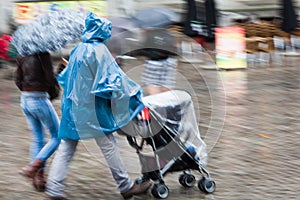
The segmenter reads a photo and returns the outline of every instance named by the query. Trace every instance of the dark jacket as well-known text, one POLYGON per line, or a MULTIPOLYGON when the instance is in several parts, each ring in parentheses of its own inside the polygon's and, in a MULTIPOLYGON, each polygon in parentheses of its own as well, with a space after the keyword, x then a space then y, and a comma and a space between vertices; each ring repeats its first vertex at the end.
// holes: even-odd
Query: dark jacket
POLYGON ((52 95, 53 88, 58 84, 54 74, 54 71, 50 54, 48 53, 42 53, 38 54, 30 55, 22 57, 18 57, 16 60, 17 68, 15 76, 15 82, 18 88, 22 91, 35 91, 48 92, 50 96, 50 99, 53 99, 52 95))

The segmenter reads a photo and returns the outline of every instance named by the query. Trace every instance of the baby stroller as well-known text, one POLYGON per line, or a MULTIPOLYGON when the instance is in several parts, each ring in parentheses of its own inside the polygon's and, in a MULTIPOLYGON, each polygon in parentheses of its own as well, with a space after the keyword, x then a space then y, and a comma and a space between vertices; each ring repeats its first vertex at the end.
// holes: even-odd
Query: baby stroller
POLYGON ((140 181, 151 180, 156 181, 151 190, 152 195, 156 198, 163 199, 167 198, 169 194, 169 190, 164 181, 164 176, 170 172, 183 172, 179 177, 179 183, 183 186, 189 188, 194 186, 196 182, 196 178, 191 172, 191 170, 197 170, 202 174, 202 178, 198 182, 198 188, 205 193, 214 193, 216 184, 210 177, 209 173, 205 167, 207 161, 206 146, 200 137, 193 105, 191 97, 187 92, 179 90, 173 90, 166 92, 148 96, 143 99, 146 107, 137 118, 133 120, 126 126, 122 128, 119 132, 126 135, 130 145, 136 149, 140 162, 143 176, 135 181, 140 181), (148 152, 146 150, 148 146, 148 152))

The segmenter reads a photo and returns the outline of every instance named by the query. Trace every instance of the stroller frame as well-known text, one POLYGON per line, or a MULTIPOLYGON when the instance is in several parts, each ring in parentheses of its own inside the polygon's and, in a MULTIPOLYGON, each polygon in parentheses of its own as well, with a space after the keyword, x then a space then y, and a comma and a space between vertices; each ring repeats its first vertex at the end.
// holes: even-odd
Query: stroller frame
POLYGON ((180 139, 181 138, 176 138, 177 135, 169 131, 164 125, 160 123, 156 115, 151 106, 147 106, 140 115, 145 117, 140 117, 139 121, 144 123, 146 128, 149 133, 150 137, 141 139, 140 144, 137 140, 135 136, 127 136, 128 144, 137 150, 136 151, 142 164, 145 157, 147 160, 147 156, 143 155, 143 147, 146 143, 151 146, 153 150, 155 163, 156 167, 155 170, 144 172, 142 177, 135 180, 138 182, 142 182, 150 179, 158 182, 153 185, 151 191, 152 195, 157 198, 162 199, 167 198, 169 194, 169 190, 165 183, 164 178, 165 175, 170 172, 183 172, 179 177, 179 183, 183 186, 187 188, 195 187, 196 180, 195 176, 191 174, 191 170, 195 170, 199 171, 202 177, 198 182, 198 187, 202 192, 207 193, 214 193, 216 185, 212 179, 208 171, 199 158, 194 156, 192 151, 188 150, 185 145, 180 139), (171 156, 175 147, 175 151, 180 151, 180 155, 173 156, 162 165, 162 159, 159 153, 161 148, 159 144, 157 146, 157 141, 155 141, 157 135, 163 140, 162 144, 170 146, 170 149, 166 149, 167 153, 169 150, 171 156), (161 127, 163 136, 158 134, 154 134, 150 122, 152 120, 156 120, 161 127))

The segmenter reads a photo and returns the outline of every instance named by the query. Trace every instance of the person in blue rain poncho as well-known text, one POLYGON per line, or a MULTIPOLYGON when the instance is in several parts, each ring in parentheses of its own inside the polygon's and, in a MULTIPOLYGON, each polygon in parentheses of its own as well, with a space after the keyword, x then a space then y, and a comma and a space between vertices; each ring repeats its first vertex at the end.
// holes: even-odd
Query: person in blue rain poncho
POLYGON ((90 13, 85 20, 85 28, 82 34, 82 42, 77 45, 71 52, 68 65, 59 75, 57 79, 64 90, 61 103, 62 115, 59 132, 59 137, 62 138, 62 142, 54 159, 50 168, 46 189, 46 193, 53 199, 64 199, 63 189, 64 187, 63 182, 66 176, 69 164, 75 152, 78 140, 84 139, 95 138, 97 144, 100 148, 108 164, 121 195, 125 198, 138 194, 146 192, 151 185, 149 181, 139 183, 135 183, 129 178, 120 155, 116 141, 112 133, 129 123, 144 107, 141 98, 142 94, 140 86, 127 77, 117 64, 104 43, 110 38, 112 26, 110 21, 90 13))

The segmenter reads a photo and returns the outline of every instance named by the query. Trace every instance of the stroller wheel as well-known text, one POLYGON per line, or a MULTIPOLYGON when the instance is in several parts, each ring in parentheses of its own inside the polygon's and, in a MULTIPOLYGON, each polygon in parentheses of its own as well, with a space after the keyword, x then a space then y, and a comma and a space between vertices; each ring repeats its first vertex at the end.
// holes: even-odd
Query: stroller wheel
POLYGON ((196 182, 195 176, 191 174, 184 173, 180 175, 179 178, 179 182, 182 186, 190 188, 194 186, 196 182))
POLYGON ((160 199, 165 199, 167 198, 169 194, 169 190, 167 186, 165 184, 157 183, 153 185, 151 192, 154 197, 160 199))
POLYGON ((215 190, 216 186, 215 181, 211 180, 210 178, 204 177, 200 180, 199 180, 198 184, 198 188, 203 192, 208 193, 213 193, 215 190))

